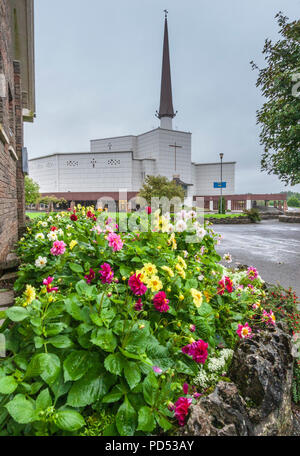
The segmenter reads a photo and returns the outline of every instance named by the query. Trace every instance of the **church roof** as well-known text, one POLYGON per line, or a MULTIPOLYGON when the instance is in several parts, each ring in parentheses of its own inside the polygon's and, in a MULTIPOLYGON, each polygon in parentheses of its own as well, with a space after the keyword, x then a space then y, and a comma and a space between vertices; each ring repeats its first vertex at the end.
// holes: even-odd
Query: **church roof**
POLYGON ((162 68, 161 89, 160 106, 159 111, 156 116, 159 118, 166 117, 175 118, 176 114, 173 107, 172 90, 170 60, 169 45, 168 30, 167 11, 165 11, 165 21, 164 38, 163 53, 162 68))

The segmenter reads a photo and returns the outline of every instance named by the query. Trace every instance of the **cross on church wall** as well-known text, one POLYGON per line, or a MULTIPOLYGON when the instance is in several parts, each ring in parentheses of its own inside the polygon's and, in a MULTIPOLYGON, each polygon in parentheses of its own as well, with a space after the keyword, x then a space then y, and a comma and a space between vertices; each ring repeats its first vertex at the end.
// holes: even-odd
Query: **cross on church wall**
POLYGON ((110 142, 108 145, 108 148, 111 152, 112 146, 112 145, 110 142))
POLYGON ((178 146, 176 142, 175 141, 174 145, 169 145, 169 147, 174 148, 175 152, 175 171, 177 168, 177 149, 182 149, 183 147, 179 145, 178 146))
POLYGON ((91 162, 93 168, 95 168, 96 163, 97 163, 95 159, 92 159, 91 162))

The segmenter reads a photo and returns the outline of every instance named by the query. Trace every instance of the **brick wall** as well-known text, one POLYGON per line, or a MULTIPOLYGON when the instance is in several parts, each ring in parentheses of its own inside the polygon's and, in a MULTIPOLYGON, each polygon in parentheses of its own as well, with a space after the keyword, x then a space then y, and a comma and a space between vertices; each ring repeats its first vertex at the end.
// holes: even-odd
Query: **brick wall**
POLYGON ((23 123, 22 114, 20 63, 12 61, 12 32, 11 28, 9 0, 0 0, 0 76, 2 80, 0 98, 0 264, 5 260, 6 256, 14 245, 18 238, 18 232, 24 225, 24 176, 22 170, 23 123))

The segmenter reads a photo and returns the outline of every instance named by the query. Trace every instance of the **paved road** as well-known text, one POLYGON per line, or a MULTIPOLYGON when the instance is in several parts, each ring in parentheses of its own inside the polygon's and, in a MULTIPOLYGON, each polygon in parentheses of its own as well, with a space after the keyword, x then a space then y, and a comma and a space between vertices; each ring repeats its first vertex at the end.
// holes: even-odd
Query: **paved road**
POLYGON ((233 266, 236 262, 256 267, 265 281, 269 283, 274 283, 279 282, 285 287, 293 287, 300 297, 300 224, 289 224, 271 220, 272 221, 263 221, 259 224, 241 225, 215 225, 214 230, 223 235, 223 239, 217 249, 220 255, 229 252, 233 258, 233 266))

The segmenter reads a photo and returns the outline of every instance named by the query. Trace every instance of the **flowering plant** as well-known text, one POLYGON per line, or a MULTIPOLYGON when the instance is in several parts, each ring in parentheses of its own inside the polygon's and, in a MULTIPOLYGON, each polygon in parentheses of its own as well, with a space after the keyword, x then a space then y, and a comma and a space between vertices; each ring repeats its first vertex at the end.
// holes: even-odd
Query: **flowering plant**
POLYGON ((218 347, 233 348, 238 338, 238 325, 245 325, 258 312, 252 307, 262 295, 262 282, 258 275, 230 271, 219 264, 220 258, 215 249, 218 238, 209 225, 201 226, 195 220, 193 211, 179 214, 176 223, 180 229, 175 234, 171 217, 157 212, 143 215, 153 220, 154 228, 150 231, 117 232, 121 220, 116 224, 108 214, 102 227, 97 219, 94 208, 77 207, 74 213, 62 213, 58 216, 44 217, 32 224, 19 246, 19 255, 22 261, 15 290, 18 294, 15 305, 6 311, 6 319, 0 330, 6 336, 8 355, 0 364, 0 428, 2 433, 16 432, 23 435, 61 435, 78 433, 90 415, 108 409, 115 420, 105 432, 115 435, 133 435, 137 432, 148 434, 160 429, 168 431, 177 421, 182 424, 191 403, 200 394, 196 390, 186 401, 179 397, 184 383, 190 384, 218 347), (198 242, 187 242, 183 224, 194 226, 198 242), (55 230, 51 229, 55 217, 55 230), (173 410, 169 403, 177 404, 173 410))

